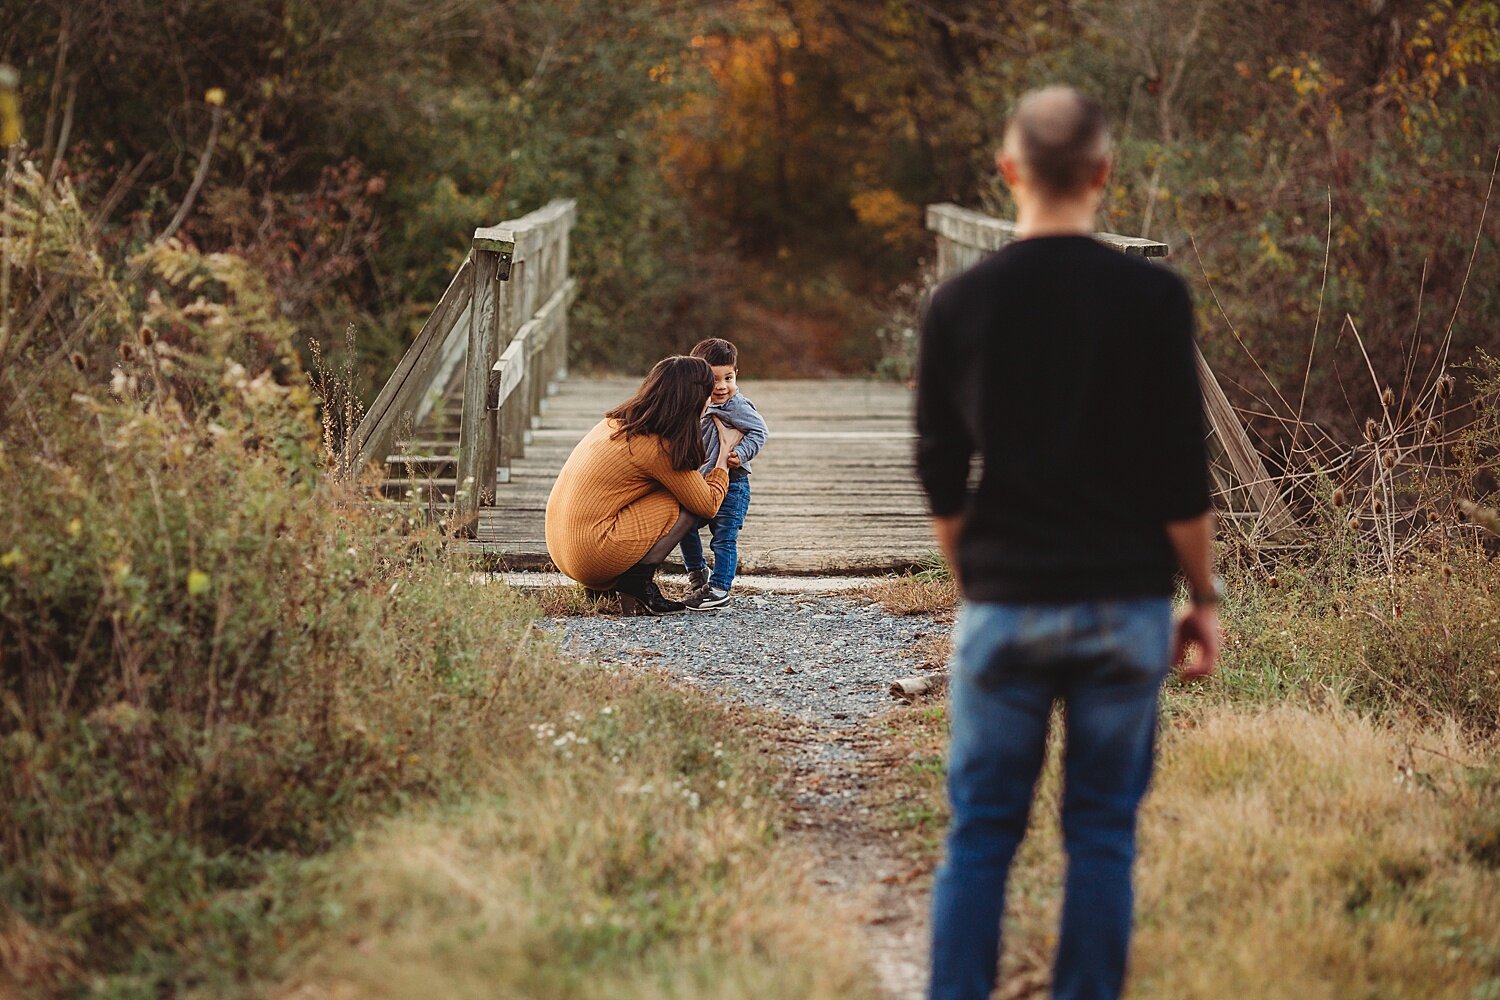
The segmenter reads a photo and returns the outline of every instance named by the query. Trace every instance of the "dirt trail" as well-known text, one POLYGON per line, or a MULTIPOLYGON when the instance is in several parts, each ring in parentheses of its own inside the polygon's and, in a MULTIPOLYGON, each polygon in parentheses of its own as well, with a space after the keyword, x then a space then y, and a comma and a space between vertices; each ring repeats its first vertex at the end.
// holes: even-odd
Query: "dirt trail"
POLYGON ((930 866, 905 854, 891 833, 878 827, 862 800, 869 782, 878 778, 877 738, 866 733, 800 723, 768 735, 788 764, 787 792, 796 815, 788 833, 815 861, 814 880, 847 904, 861 923, 872 965, 887 995, 894 1000, 923 997, 926 984, 929 925, 930 866))
POLYGON ((788 833, 810 856, 814 881, 849 906, 866 934, 871 963, 890 1000, 910 1000, 924 995, 927 963, 930 863, 905 855, 897 838, 879 825, 865 793, 883 768, 891 766, 891 753, 869 722, 895 705, 885 689, 897 678, 919 671, 933 635, 948 626, 924 616, 896 616, 853 594, 766 594, 737 596, 733 605, 719 612, 646 619, 587 617, 550 619, 545 627, 559 634, 569 654, 619 667, 665 670, 678 680, 772 713, 763 734, 786 763, 785 794, 795 813, 788 833))

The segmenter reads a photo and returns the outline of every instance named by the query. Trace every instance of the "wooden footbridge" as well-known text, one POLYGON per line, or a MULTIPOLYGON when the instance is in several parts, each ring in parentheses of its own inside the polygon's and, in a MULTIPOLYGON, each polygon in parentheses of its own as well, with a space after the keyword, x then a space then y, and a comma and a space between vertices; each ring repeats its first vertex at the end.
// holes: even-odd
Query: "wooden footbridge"
MULTIPOLYGON (((574 445, 604 412, 630 395, 639 377, 567 378, 567 313, 578 287, 567 271, 575 203, 562 200, 515 221, 476 230, 470 252, 430 317, 351 437, 346 455, 353 469, 382 466, 381 493, 390 500, 419 504, 450 520, 456 536, 496 566, 513 569, 549 568, 543 532, 544 507, 554 479, 574 445)), ((911 390, 895 383, 861 380, 756 381, 749 372, 741 390, 756 402, 771 426, 772 440, 754 463, 752 506, 740 542, 742 568, 759 573, 836 573, 889 571, 921 564, 935 551, 923 500, 912 473, 911 390)), ((1292 517, 1228 401, 1199 356, 1222 512, 1249 537, 1266 541, 1289 529, 1292 517)), ((950 204, 928 209, 928 226, 937 237, 937 281, 958 272, 1015 237, 1012 224, 950 204)), ((1164 258, 1166 244, 1099 233, 1101 239, 1125 252, 1164 258)))

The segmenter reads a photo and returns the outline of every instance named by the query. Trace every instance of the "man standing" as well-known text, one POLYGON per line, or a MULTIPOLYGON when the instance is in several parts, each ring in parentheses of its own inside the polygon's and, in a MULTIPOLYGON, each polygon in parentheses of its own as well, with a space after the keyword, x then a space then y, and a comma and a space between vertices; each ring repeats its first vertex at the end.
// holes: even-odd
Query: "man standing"
POLYGON ((965 593, 952 662, 948 788, 952 811, 945 861, 935 881, 931 998, 987 1000, 996 981, 1006 876, 1026 826, 1054 702, 1063 702, 1066 722, 1062 819, 1068 866, 1052 996, 1072 1000, 1118 997, 1123 987, 1131 925, 1136 812, 1151 775, 1160 683, 1190 642, 1198 651, 1182 672, 1199 677, 1215 670, 1220 639, 1216 605, 1222 586, 1211 572, 1212 530, 1202 403, 1195 367, 1189 290, 1173 272, 1106 247, 1089 237, 1110 167, 1108 128, 1099 104, 1070 88, 1053 87, 1026 95, 1009 122, 998 164, 1017 204, 1017 240, 935 291, 924 322, 918 357, 917 463, 940 545, 965 593), (1173 629, 1170 600, 1178 568, 1185 574, 1193 603, 1173 629), (983 462, 976 489, 968 489, 971 458, 983 462))

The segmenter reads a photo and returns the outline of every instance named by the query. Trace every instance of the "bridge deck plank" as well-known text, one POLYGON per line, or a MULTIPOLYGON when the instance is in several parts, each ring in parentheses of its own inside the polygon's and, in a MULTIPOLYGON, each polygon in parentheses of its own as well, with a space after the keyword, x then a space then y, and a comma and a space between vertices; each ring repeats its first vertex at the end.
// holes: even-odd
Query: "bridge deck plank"
MULTIPOLYGON (((741 572, 786 573, 870 571, 910 566, 935 551, 923 499, 911 473, 911 391, 896 384, 857 380, 751 381, 742 386, 771 426, 772 439, 753 465, 752 502, 740 543, 741 572)), ((547 565, 543 526, 544 506, 553 480, 574 445, 607 409, 628 397, 638 383, 630 378, 568 379, 548 401, 525 457, 512 462, 510 483, 497 486, 496 506, 481 509, 475 548, 512 567, 531 568, 547 565)))

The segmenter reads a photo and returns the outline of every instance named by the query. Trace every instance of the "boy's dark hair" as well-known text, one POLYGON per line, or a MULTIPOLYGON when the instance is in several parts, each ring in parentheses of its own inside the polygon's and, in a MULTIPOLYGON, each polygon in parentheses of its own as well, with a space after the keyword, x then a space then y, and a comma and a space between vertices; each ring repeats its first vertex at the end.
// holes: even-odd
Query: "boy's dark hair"
POLYGON ((643 381, 634 396, 606 413, 605 417, 618 421, 620 425, 610 438, 656 435, 660 438, 669 456, 673 468, 680 471, 697 468, 705 462, 706 454, 699 422, 714 386, 714 378, 709 364, 700 358, 673 356, 659 361, 643 381))
POLYGON ((734 344, 721 338, 709 338, 699 341, 690 352, 690 356, 703 359, 711 366, 737 365, 738 352, 734 344))

